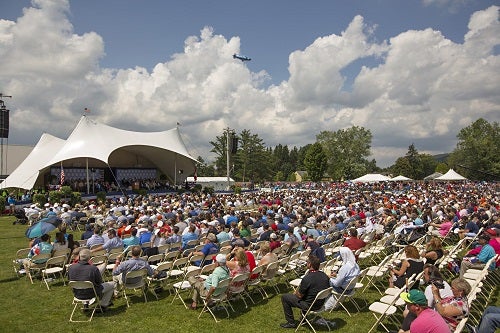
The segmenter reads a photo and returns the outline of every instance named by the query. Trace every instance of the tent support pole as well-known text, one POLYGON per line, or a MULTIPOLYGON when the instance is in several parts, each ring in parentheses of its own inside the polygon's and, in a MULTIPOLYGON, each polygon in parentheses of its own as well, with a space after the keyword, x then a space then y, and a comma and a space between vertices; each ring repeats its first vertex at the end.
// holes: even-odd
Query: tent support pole
POLYGON ((86 158, 86 178, 87 190, 87 194, 91 193, 90 192, 89 175, 88 158, 86 158))
POLYGON ((109 169, 111 174, 112 174, 113 178, 115 181, 120 191, 123 195, 125 197, 127 197, 126 193, 124 191, 117 180, 113 172, 113 171, 109 165, 108 163, 107 165, 109 169))

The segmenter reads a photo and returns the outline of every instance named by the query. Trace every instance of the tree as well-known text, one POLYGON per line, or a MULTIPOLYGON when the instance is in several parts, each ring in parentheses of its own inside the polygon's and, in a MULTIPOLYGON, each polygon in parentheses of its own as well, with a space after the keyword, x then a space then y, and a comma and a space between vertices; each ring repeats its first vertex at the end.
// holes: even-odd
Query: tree
POLYGON ((315 142, 307 151, 304 161, 305 166, 310 179, 315 182, 320 181, 324 174, 327 169, 328 163, 326 154, 323 150, 322 146, 319 142, 315 142))
POLYGON ((361 127, 353 126, 353 127, 339 130, 335 132, 329 131, 323 131, 318 134, 316 138, 321 145, 327 157, 328 163, 328 172, 331 177, 338 180, 343 179, 353 179, 366 173, 367 167, 370 164, 367 159, 371 154, 371 145, 372 135, 370 131, 361 127))
POLYGON ((460 168, 460 172, 467 178, 474 180, 498 180, 500 177, 500 156, 499 152, 500 142, 500 130, 498 122, 490 123, 482 118, 480 118, 469 126, 460 130, 457 136, 459 140, 455 149, 450 156, 448 160, 448 165, 453 168, 460 168))
POLYGON ((257 134, 253 134, 248 130, 244 129, 239 136, 240 139, 239 148, 235 157, 234 164, 235 164, 234 173, 235 179, 246 182, 247 181, 254 181, 252 182, 261 181, 267 179, 270 173, 270 160, 271 162, 270 154, 266 149, 264 141, 257 134))
POLYGON ((451 168, 445 163, 441 162, 439 163, 438 163, 435 169, 435 172, 438 172, 442 174, 444 174, 451 168))
POLYGON ((205 161, 201 156, 198 156, 197 161, 198 161, 197 168, 197 176, 201 176, 208 177, 214 176, 215 171, 213 165, 208 165, 205 161))
POLYGON ((395 162, 395 164, 390 168, 393 175, 395 176, 400 175, 414 179, 415 178, 412 178, 413 170, 413 169, 409 161, 406 157, 399 157, 395 162))

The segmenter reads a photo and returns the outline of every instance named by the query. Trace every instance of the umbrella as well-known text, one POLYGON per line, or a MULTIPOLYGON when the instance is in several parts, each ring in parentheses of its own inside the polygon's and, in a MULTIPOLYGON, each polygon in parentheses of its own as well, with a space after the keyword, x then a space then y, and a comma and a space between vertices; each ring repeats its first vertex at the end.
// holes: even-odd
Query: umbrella
POLYGON ((62 223, 62 219, 55 217, 48 217, 50 218, 45 218, 40 220, 34 225, 27 229, 26 234, 25 232, 26 237, 30 238, 34 238, 39 237, 44 234, 48 233, 53 230, 62 223))

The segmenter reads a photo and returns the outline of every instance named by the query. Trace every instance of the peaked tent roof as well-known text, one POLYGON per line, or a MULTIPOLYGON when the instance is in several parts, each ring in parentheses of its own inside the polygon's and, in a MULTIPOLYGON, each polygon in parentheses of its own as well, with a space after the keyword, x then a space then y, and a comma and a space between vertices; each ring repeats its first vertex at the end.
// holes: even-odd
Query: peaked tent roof
POLYGON ((444 174, 442 174, 438 172, 436 172, 432 173, 432 174, 425 177, 424 180, 433 180, 443 175, 444 174))
POLYGON ((59 150, 64 144, 65 140, 56 137, 46 133, 44 133, 39 140, 31 152, 19 166, 0 184, 0 188, 6 188, 13 187, 27 189, 31 189, 36 182, 39 172, 40 166, 48 162, 48 160, 52 157, 54 152, 59 150))
POLYGON ((46 149, 51 152, 44 156, 52 156, 52 159, 26 160, 17 168, 25 168, 37 174, 34 180, 28 182, 26 179, 13 182, 9 182, 9 187, 19 187, 29 189, 33 187, 38 177, 53 165, 68 167, 100 167, 105 168, 109 166, 119 168, 157 168, 163 173, 173 179, 178 171, 186 175, 193 173, 196 160, 190 156, 177 128, 160 132, 138 132, 123 130, 99 123, 84 115, 66 141, 62 140, 61 146, 56 149, 46 149))
POLYGON ((398 175, 398 176, 392 178, 388 181, 408 181, 413 179, 406 177, 402 175, 398 175))
POLYGON ((435 178, 435 180, 467 180, 466 178, 456 172, 452 169, 449 169, 445 174, 439 177, 435 178))
POLYGON ((353 182, 375 182, 386 181, 390 180, 390 178, 381 174, 367 174, 363 176, 355 179, 354 178, 353 182))

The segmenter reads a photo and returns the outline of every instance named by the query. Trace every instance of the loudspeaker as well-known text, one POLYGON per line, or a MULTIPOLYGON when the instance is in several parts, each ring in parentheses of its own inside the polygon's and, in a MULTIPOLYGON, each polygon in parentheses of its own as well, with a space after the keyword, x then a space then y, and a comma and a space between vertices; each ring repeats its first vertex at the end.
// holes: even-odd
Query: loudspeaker
POLYGON ((238 149, 238 138, 236 137, 232 137, 231 148, 231 152, 232 154, 236 154, 238 149))
POLYGON ((0 138, 8 138, 9 132, 9 110, 4 109, 0 109, 0 138))

